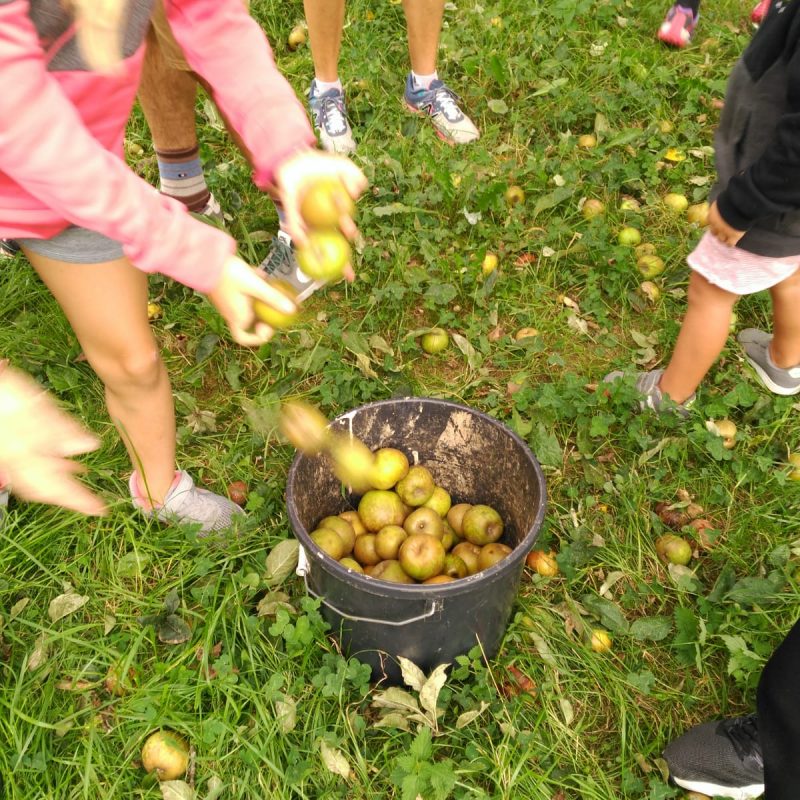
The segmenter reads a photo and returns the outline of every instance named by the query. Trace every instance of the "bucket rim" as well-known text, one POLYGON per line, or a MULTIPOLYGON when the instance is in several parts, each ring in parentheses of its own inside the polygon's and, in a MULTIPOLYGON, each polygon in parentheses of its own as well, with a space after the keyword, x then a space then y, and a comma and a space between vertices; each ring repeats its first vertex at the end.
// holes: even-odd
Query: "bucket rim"
MULTIPOLYGON (((499 578, 512 569, 528 554, 523 547, 532 547, 541 529, 547 506, 547 488, 543 470, 531 448, 519 435, 503 422, 479 410, 450 400, 421 396, 410 395, 370 402, 354 408, 336 417, 329 423, 329 427, 345 422, 358 413, 385 406, 421 402, 467 412, 500 429, 519 446, 533 468, 540 499, 539 507, 531 524, 519 542, 508 556, 487 569, 466 577, 447 583, 426 585, 421 583, 409 584, 394 583, 358 573, 343 566, 316 546, 295 510, 292 498, 297 470, 306 455, 298 451, 293 460, 288 473, 285 494, 287 511, 293 535, 297 538, 309 557, 310 564, 315 562, 341 579, 355 582, 356 586, 363 590, 390 588, 390 593, 421 599, 434 596, 432 590, 447 595, 456 595, 469 590, 477 583, 491 581, 499 578)), ((368 593, 384 595, 388 592, 372 591, 368 593)))

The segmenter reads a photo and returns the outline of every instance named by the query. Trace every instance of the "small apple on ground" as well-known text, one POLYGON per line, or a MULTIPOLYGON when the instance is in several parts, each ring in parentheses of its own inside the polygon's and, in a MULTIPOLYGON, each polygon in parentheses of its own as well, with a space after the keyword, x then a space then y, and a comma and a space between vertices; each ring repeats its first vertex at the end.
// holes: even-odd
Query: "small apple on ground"
POLYGON ((794 481, 800 481, 800 452, 790 453, 788 459, 788 463, 793 467, 788 477, 794 481))
POLYGON ((583 204, 581 211, 584 218, 589 219, 600 216, 605 213, 605 205, 599 199, 589 198, 583 204))
POLYGON ((643 255, 637 259, 637 267, 640 272, 647 280, 658 276, 664 271, 665 267, 664 261, 659 257, 655 255, 643 255))
POLYGON ((643 243, 636 246, 634 250, 637 259, 643 256, 650 255, 656 255, 657 251, 655 245, 651 243, 643 243))
POLYGON ((690 561, 692 557, 692 548, 688 541, 674 534, 665 534, 657 539, 655 543, 655 549, 660 560, 665 564, 687 565, 690 561))
POLYGON ((558 575, 560 571, 554 552, 551 551, 547 552, 540 550, 532 550, 526 558, 526 565, 531 568, 538 574, 547 577, 553 577, 558 575))
POLYGON ((496 270, 499 264, 499 260, 496 254, 489 252, 484 256, 481 267, 483 275, 487 276, 496 270))
POLYGON ((525 202, 525 194, 522 188, 513 184, 507 188, 504 195, 507 205, 514 206, 525 202))
POLYGON ((597 146, 597 138, 595 134, 590 133, 579 136, 577 142, 578 146, 584 149, 591 149, 597 146))
POLYGON ((675 213, 682 213, 687 210, 689 203, 685 195, 677 193, 669 193, 664 196, 663 201, 665 205, 675 213))
POLYGON ((141 755, 142 767, 149 773, 155 771, 159 780, 164 781, 176 780, 185 774, 189 760, 189 749, 186 741, 180 735, 168 730, 160 730, 150 735, 145 742, 141 755))
POLYGON ((735 446, 737 431, 736 425, 731 420, 727 419, 716 421, 712 419, 706 422, 706 426, 707 430, 723 439, 723 446, 727 449, 731 449, 735 446))
POLYGON ((639 287, 640 293, 652 304, 657 303, 661 296, 661 290, 657 284, 649 280, 648 280, 641 283, 639 287))
POLYGON ((708 202, 704 202, 696 204, 690 205, 687 210, 687 220, 691 223, 703 227, 707 226, 708 222, 709 205, 708 202))
POLYGON ((306 30, 304 25, 300 24, 293 27, 288 36, 287 42, 289 49, 293 51, 305 43, 307 38, 306 30))
POLYGON ((247 484, 243 481, 239 480, 231 482, 228 486, 228 495, 232 502, 236 503, 237 505, 242 506, 247 502, 248 490, 247 484))
POLYGON ((638 245, 641 241, 641 234, 637 229, 629 226, 626 226, 619 231, 617 239, 620 245, 627 246, 633 246, 638 245))
POLYGON ((591 631, 590 644, 591 648, 594 652, 603 653, 610 651, 612 646, 612 640, 608 632, 602 629, 595 629, 591 631))
POLYGON ((449 345, 449 335, 444 329, 436 327, 432 329, 421 337, 421 346, 424 352, 432 355, 437 354, 447 349, 449 345))
POLYGON ((162 307, 158 304, 153 302, 149 302, 147 308, 148 320, 153 321, 161 318, 163 314, 162 307))

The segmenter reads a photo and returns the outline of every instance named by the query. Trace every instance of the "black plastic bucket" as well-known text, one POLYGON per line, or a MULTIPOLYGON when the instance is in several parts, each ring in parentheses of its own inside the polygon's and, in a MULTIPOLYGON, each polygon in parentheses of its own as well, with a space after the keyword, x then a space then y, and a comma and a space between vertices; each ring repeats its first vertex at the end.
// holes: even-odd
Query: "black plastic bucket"
POLYGON ((290 469, 286 488, 289 521, 306 554, 305 577, 308 594, 322 599, 322 613, 346 654, 372 666, 373 678, 399 683, 402 675, 395 657, 405 656, 426 672, 463 654, 479 643, 489 659, 497 653, 516 597, 525 557, 536 541, 544 516, 546 501, 545 479, 536 459, 524 441, 499 421, 472 409, 439 399, 401 398, 364 405, 332 421, 332 429, 351 433, 373 449, 388 446, 404 450, 410 461, 425 465, 456 502, 484 503, 495 507, 506 523, 502 541, 514 549, 510 555, 487 570, 450 583, 429 585, 406 585, 382 581, 350 571, 323 553, 308 536, 321 518, 357 507, 357 497, 346 497, 325 456, 297 455, 290 469))

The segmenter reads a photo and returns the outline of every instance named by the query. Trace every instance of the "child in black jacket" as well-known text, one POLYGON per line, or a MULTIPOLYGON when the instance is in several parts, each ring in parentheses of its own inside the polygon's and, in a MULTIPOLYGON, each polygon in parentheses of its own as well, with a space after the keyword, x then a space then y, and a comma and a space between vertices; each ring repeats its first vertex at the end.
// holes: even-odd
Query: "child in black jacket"
MULTIPOLYGON (((731 74, 720 124, 714 143, 718 179, 710 197, 709 228, 687 260, 692 269, 688 292, 688 307, 673 355, 666 369, 639 373, 635 383, 642 396, 641 407, 660 411, 671 402, 683 416, 694 398, 694 392, 722 350, 728 335, 732 309, 740 296, 769 289, 773 307, 773 334, 746 328, 737 337, 757 375, 770 391, 784 396, 800 393, 800 181, 800 0, 775 0, 762 25, 731 74)), ((604 379, 611 383, 624 375, 614 371, 604 379)))

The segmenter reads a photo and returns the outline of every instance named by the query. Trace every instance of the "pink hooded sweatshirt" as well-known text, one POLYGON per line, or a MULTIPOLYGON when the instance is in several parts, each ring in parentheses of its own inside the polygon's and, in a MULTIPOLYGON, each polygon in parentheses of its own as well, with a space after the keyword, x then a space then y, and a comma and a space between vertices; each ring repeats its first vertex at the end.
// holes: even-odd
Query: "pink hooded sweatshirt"
MULTIPOLYGON (((160 272, 204 293, 216 287, 225 259, 235 251, 235 241, 228 235, 193 218, 182 204, 161 194, 126 167, 123 155, 124 130, 138 87, 152 0, 129 0, 123 47, 124 60, 119 73, 111 76, 89 72, 77 46, 72 19, 59 0, 0 0, 0 238, 50 238, 71 224, 90 228, 120 242, 129 261, 145 272, 160 272)), ((278 72, 264 34, 239 0, 164 0, 169 21, 191 67, 213 87, 216 101, 250 152, 254 165, 253 181, 262 189, 272 185, 277 164, 294 152, 314 146, 315 140, 303 109, 291 87, 278 72)))

